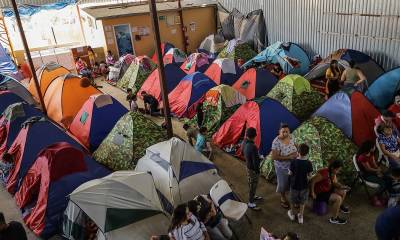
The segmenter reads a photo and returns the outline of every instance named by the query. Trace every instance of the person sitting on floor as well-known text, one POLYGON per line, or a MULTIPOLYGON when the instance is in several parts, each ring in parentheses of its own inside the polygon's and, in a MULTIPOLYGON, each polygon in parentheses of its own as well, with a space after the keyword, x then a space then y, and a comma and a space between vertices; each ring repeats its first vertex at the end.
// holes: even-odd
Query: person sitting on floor
POLYGON ((190 211, 197 217, 200 222, 204 223, 209 234, 211 239, 216 240, 228 240, 232 238, 232 230, 230 229, 228 219, 224 218, 221 211, 219 211, 211 199, 206 195, 198 195, 195 199, 188 202, 188 206, 190 211))
POLYGON ((188 141, 190 144, 190 145, 194 146, 194 141, 196 141, 198 133, 199 133, 199 130, 197 128, 191 127, 187 124, 185 123, 183 126, 183 128, 186 132, 186 134, 188 141))
POLYGON ((168 231, 169 233, 169 237, 173 240, 211 240, 206 229, 205 225, 198 220, 195 215, 190 212, 188 208, 187 204, 179 204, 174 210, 170 226, 168 231))
POLYGON ((296 209, 295 205, 299 205, 299 210, 297 215, 297 219, 299 224, 303 224, 304 218, 304 211, 305 205, 308 199, 309 191, 309 180, 313 171, 313 167, 311 162, 307 158, 309 151, 308 145, 304 144, 300 144, 298 151, 298 158, 292 161, 290 165, 289 171, 290 179, 290 190, 291 208, 287 213, 291 221, 294 221, 296 217, 296 209))
POLYGON ((376 150, 374 142, 368 140, 363 143, 356 154, 356 158, 357 164, 361 172, 362 176, 366 181, 378 184, 379 188, 372 200, 375 206, 383 206, 382 202, 378 198, 388 189, 391 183, 390 177, 386 176, 383 170, 377 164, 375 160, 375 150, 376 150))
POLYGON ((127 100, 129 104, 130 110, 131 111, 135 112, 138 111, 137 97, 136 94, 133 94, 132 89, 128 88, 127 90, 127 94, 126 99, 127 100))
POLYGON ((7 152, 2 155, 2 159, 0 161, 0 183, 5 184, 9 174, 10 170, 13 168, 14 164, 13 156, 7 152))
POLYGON ((195 149, 200 152, 206 156, 208 156, 210 152, 211 151, 207 145, 206 137, 207 133, 207 129, 206 127, 202 127, 199 129, 199 133, 197 135, 196 140, 195 149))
POLYGON ((392 181, 388 191, 389 193, 388 207, 393 207, 399 204, 400 200, 400 168, 396 168, 391 171, 392 181))
POLYGON ((107 66, 113 66, 115 63, 114 57, 111 51, 109 50, 107 51, 106 62, 107 66))
POLYGON ((400 152, 399 145, 400 141, 399 137, 393 129, 391 125, 389 124, 384 124, 379 126, 377 130, 378 134, 378 142, 382 151, 384 155, 388 158, 389 164, 392 169, 400 166, 400 152))
POLYGON ((325 78, 327 79, 325 88, 325 92, 327 93, 328 98, 332 96, 338 91, 340 90, 340 80, 342 73, 341 68, 340 70, 339 64, 337 60, 332 60, 328 68, 325 73, 325 78))
POLYGON ((158 108, 159 107, 159 103, 157 99, 153 96, 149 94, 145 91, 143 91, 141 92, 141 96, 142 96, 145 108, 145 112, 146 114, 148 113, 153 116, 158 115, 160 115, 160 112, 158 108))
POLYGON ((27 240, 27 236, 24 228, 22 224, 18 222, 14 221, 7 223, 6 222, 4 215, 1 211, 0 213, 0 240, 27 240))
POLYGON ((348 208, 343 204, 347 192, 349 188, 339 183, 337 176, 343 165, 341 161, 336 160, 331 162, 327 168, 320 169, 317 174, 312 177, 310 191, 311 189, 311 195, 314 200, 320 202, 333 203, 333 216, 329 220, 330 223, 335 224, 346 224, 347 220, 343 218, 339 217, 339 212, 348 213, 350 212, 348 208))
POLYGON ((349 63, 350 67, 344 70, 341 77, 341 82, 344 86, 346 88, 354 88, 362 92, 364 91, 364 86, 366 79, 365 75, 364 75, 360 69, 355 67, 355 63, 352 59, 349 63))
POLYGON ((87 77, 89 79, 93 79, 92 74, 92 72, 88 69, 87 64, 86 62, 81 59, 83 58, 77 57, 76 60, 76 67, 78 74, 84 76, 82 77, 87 77))

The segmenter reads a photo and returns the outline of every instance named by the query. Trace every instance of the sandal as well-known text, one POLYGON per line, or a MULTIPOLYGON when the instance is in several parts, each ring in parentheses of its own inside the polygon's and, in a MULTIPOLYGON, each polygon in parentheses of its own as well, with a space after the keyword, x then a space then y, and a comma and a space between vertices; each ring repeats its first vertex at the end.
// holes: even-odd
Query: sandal
POLYGON ((290 207, 289 204, 285 201, 283 201, 281 200, 280 204, 282 208, 287 209, 291 208, 290 207))

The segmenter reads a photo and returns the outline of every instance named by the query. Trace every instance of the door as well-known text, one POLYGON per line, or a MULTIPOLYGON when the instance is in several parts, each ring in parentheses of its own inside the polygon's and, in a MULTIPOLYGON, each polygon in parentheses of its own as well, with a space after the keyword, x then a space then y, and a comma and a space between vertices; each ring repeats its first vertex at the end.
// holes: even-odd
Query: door
POLYGON ((129 24, 124 24, 120 25, 116 25, 112 27, 114 27, 114 33, 118 51, 119 57, 120 57, 126 54, 134 54, 134 51, 132 39, 131 29, 129 24))

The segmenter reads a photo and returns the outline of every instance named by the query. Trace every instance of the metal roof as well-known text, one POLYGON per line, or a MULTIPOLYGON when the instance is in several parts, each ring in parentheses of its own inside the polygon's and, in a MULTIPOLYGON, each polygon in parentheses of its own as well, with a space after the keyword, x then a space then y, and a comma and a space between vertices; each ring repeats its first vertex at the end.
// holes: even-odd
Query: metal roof
MULTIPOLYGON (((142 14, 149 13, 149 8, 148 4, 134 5, 136 4, 114 4, 110 5, 95 6, 91 7, 83 8, 81 9, 93 17, 97 20, 112 18, 127 16, 139 15, 142 14)), ((217 4, 217 0, 187 0, 181 2, 182 8, 193 8, 204 7, 217 4)), ((178 1, 172 2, 161 2, 157 3, 157 12, 174 10, 178 9, 178 1)))
MULTIPOLYGON (((120 4, 130 2, 145 2, 145 0, 75 0, 78 4, 82 5, 83 4, 113 4, 111 3, 120 4)), ((16 0, 17 4, 20 5, 36 5, 38 6, 43 5, 57 3, 61 1, 59 0, 16 0)), ((11 1, 9 0, 0 0, 0 8, 12 8, 11 1)))

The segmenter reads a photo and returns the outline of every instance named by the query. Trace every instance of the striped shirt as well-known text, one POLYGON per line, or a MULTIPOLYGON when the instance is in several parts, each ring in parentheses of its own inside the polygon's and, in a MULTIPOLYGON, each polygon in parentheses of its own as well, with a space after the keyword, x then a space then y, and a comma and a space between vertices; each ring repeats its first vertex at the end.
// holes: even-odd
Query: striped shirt
POLYGON ((196 217, 192 215, 188 224, 180 226, 181 227, 176 228, 169 233, 170 237, 172 237, 176 240, 204 240, 204 232, 206 232, 206 229, 203 223, 199 222, 196 217))

